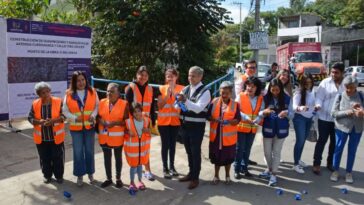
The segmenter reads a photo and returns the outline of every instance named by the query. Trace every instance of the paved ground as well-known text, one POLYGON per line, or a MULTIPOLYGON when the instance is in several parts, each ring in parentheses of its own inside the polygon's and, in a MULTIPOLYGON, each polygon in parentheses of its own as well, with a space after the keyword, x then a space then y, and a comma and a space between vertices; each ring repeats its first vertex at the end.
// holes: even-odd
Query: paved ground
MULTIPOLYGON (((130 196, 126 186, 120 190, 112 186, 105 189, 100 188, 100 184, 105 178, 103 163, 103 154, 98 144, 96 144, 96 171, 95 175, 96 183, 92 185, 86 183, 80 188, 75 185, 75 178, 72 174, 72 146, 70 137, 66 138, 65 145, 66 149, 65 182, 61 186, 56 183, 43 184, 37 152, 31 137, 32 129, 28 122, 14 122, 15 127, 22 129, 21 133, 13 133, 0 128, 0 204, 84 204, 88 205, 97 204, 177 204, 260 204, 364 204, 364 141, 360 143, 354 168, 354 175, 355 183, 351 185, 346 184, 342 178, 336 184, 329 180, 330 173, 324 168, 321 176, 316 176, 310 171, 311 167, 307 167, 304 175, 298 174, 291 170, 293 158, 294 130, 290 129, 290 136, 286 139, 282 153, 282 157, 285 162, 280 166, 279 181, 278 187, 283 189, 284 193, 280 197, 276 193, 276 188, 268 187, 267 182, 256 177, 265 168, 263 158, 262 140, 259 134, 256 138, 252 150, 251 158, 260 164, 251 168, 251 172, 256 176, 251 179, 242 179, 238 181, 234 179, 232 185, 219 184, 215 186, 210 183, 213 176, 213 167, 208 158, 208 138, 206 134, 203 143, 203 158, 201 176, 201 185, 193 191, 187 190, 187 184, 178 182, 177 179, 169 180, 163 179, 160 152, 160 138, 156 135, 152 140, 151 167, 158 180, 151 182, 146 182, 147 190, 139 193, 135 196, 130 196), (295 201, 294 195, 306 189, 308 194, 302 196, 302 201, 295 201), (68 201, 63 196, 63 190, 72 193, 72 200, 68 201), (345 187, 349 190, 348 194, 342 194, 340 189, 345 187)), ((186 173, 188 169, 187 160, 183 145, 178 144, 176 154, 176 167, 180 173, 186 173)), ((314 144, 308 142, 305 147, 302 158, 307 164, 312 165, 314 144)), ((129 168, 124 158, 124 163, 122 171, 122 179, 125 184, 129 184, 129 168)), ((346 149, 342 161, 342 167, 346 166, 346 149)), ((224 179, 224 171, 221 169, 221 178, 224 179)), ((323 158, 326 159, 327 147, 323 158)), ((344 170, 340 170, 343 175, 344 170)))

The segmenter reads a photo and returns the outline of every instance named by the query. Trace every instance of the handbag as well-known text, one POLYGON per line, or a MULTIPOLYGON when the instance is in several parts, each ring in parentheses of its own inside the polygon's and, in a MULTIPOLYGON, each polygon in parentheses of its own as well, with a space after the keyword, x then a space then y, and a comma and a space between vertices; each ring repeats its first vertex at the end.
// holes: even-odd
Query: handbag
POLYGON ((315 121, 313 119, 312 123, 308 137, 306 139, 307 141, 312 142, 317 142, 318 140, 318 135, 317 130, 315 125, 315 121))

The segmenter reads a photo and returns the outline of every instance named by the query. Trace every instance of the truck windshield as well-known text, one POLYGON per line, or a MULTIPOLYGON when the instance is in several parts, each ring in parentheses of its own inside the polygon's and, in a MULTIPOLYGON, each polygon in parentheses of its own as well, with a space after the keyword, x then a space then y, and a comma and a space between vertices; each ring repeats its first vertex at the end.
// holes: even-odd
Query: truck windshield
POLYGON ((321 53, 313 52, 304 52, 300 53, 296 53, 295 55, 296 59, 296 62, 317 62, 322 63, 322 58, 321 53))

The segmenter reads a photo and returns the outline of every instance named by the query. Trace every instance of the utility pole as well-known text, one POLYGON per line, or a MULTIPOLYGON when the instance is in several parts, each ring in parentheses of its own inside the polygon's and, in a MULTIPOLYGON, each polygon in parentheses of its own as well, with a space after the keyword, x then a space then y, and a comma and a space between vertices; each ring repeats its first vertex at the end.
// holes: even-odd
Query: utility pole
POLYGON ((233 2, 234 5, 239 5, 240 10, 238 11, 240 11, 239 16, 239 63, 243 62, 242 61, 242 12, 241 14, 242 8, 242 3, 240 2, 233 2))
MULTIPOLYGON (((260 30, 259 28, 260 26, 260 0, 255 0, 255 18, 254 31, 256 32, 260 30)), ((259 50, 257 49, 255 50, 254 51, 253 59, 257 61, 258 63, 259 59, 259 50)))

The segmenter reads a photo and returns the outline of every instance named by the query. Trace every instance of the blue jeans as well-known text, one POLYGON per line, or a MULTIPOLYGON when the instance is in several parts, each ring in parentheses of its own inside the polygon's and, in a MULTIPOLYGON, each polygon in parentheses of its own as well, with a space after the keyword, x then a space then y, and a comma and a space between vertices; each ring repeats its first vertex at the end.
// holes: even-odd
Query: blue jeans
POLYGON ((337 129, 335 129, 336 139, 336 143, 334 155, 333 160, 333 166, 336 171, 338 171, 339 170, 342 153, 344 149, 346 142, 349 136, 348 152, 348 156, 346 170, 347 173, 351 173, 354 164, 357 148, 359 144, 362 133, 355 133, 355 129, 353 127, 353 130, 349 133, 342 132, 341 130, 337 129))
POLYGON ((84 129, 81 131, 70 131, 71 137, 72 135, 73 151, 73 168, 74 166, 73 174, 76 176, 82 176, 86 174, 92 174, 95 172, 94 151, 95 134, 95 130, 93 129, 88 130, 84 129))
POLYGON ((248 163, 251 151, 251 148, 254 141, 255 135, 255 133, 248 133, 238 132, 238 140, 236 146, 236 156, 234 164, 235 169, 235 173, 237 173, 248 170, 248 163))
POLYGON ((306 139, 308 137, 312 123, 312 118, 307 118, 301 115, 296 113, 294 116, 293 120, 294 130, 295 130, 296 142, 294 148, 294 165, 298 165, 300 159, 302 154, 306 139))
POLYGON ((134 181, 135 175, 137 172, 138 178, 138 180, 141 181, 142 179, 142 165, 139 165, 135 167, 130 167, 130 180, 132 184, 134 181))

